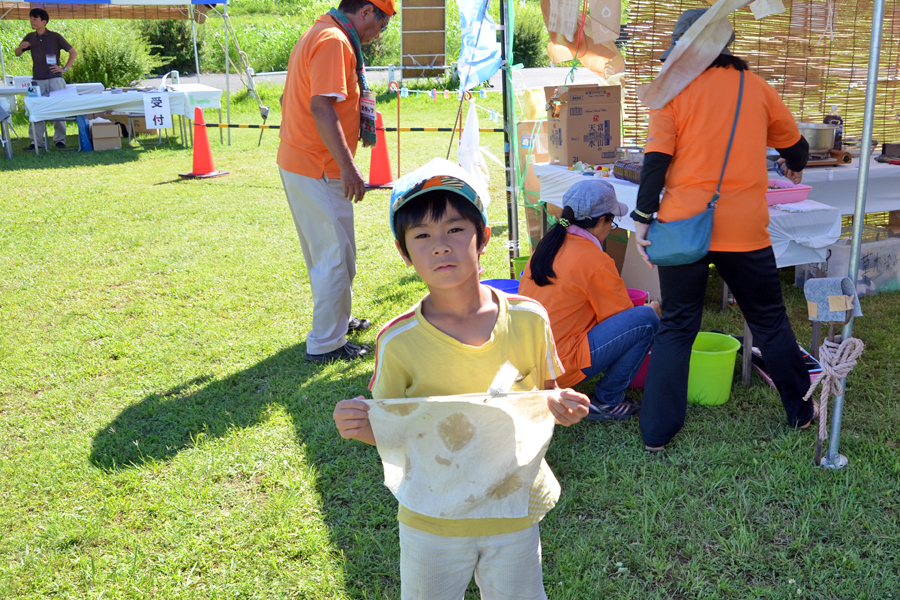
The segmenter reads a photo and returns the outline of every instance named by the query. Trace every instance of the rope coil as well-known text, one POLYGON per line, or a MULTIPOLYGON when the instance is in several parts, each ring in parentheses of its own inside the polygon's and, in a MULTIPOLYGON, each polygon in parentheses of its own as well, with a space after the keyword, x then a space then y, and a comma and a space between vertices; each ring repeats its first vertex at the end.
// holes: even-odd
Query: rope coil
POLYGON ((822 386, 817 403, 818 415, 818 437, 815 461, 817 465, 821 463, 823 443, 827 436, 827 401, 830 396, 839 396, 844 392, 840 381, 846 378, 855 366, 859 357, 863 351, 864 345, 862 341, 851 337, 839 343, 828 340, 824 342, 819 351, 819 358, 823 371, 819 377, 810 387, 803 400, 808 400, 812 397, 817 387, 822 386))

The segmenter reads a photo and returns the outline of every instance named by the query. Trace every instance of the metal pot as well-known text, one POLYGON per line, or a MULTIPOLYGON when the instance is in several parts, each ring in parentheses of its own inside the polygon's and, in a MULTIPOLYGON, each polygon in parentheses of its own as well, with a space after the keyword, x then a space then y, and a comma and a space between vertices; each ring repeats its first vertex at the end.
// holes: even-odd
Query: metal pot
POLYGON ((837 125, 820 123, 796 123, 799 129, 801 134, 807 141, 809 145, 809 154, 818 155, 826 154, 833 149, 837 125))

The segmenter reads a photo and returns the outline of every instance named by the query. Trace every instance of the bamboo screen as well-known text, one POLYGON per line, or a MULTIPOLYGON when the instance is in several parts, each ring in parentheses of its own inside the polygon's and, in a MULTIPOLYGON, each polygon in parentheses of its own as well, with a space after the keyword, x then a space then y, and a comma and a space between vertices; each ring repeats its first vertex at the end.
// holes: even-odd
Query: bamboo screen
MULTIPOLYGON (((48 11, 52 20, 82 19, 136 19, 159 20, 186 20, 190 18, 190 11, 187 5, 121 5, 99 4, 51 4, 20 2, 0 2, 0 14, 3 20, 28 20, 30 9, 41 7, 48 11)), ((207 5, 194 5, 195 20, 199 23, 203 23, 206 18, 206 14, 209 9, 207 5)))
MULTIPOLYGON (((861 137, 862 130, 873 6, 873 0, 783 0, 786 12, 757 21, 746 8, 732 15, 736 36, 732 51, 749 62, 752 71, 766 79, 779 93, 794 114, 797 121, 821 122, 835 104, 844 120, 844 136, 861 137)), ((624 50, 627 63, 624 134, 626 139, 642 146, 646 138, 648 110, 637 100, 636 85, 651 81, 660 69, 659 55, 671 44, 671 31, 679 15, 686 9, 708 7, 706 2, 695 0, 673 0, 664 3, 653 0, 631 0, 627 29, 630 38, 624 50)), ((896 116, 900 109, 896 104, 900 82, 898 75, 900 55, 900 0, 886 0, 873 132, 873 137, 881 142, 900 142, 900 122, 896 116)))

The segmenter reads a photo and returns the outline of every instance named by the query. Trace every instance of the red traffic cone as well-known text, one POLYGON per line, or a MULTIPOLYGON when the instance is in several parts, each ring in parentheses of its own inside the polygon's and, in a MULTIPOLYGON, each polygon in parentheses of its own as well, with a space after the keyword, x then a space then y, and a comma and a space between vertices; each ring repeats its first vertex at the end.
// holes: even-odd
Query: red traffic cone
POLYGON ((382 114, 376 111, 376 146, 372 149, 368 187, 392 187, 393 181, 385 134, 383 127, 382 114))
POLYGON ((193 170, 191 173, 183 174, 178 175, 183 178, 207 178, 216 177, 229 174, 226 172, 217 171, 214 166, 203 113, 200 107, 195 107, 194 122, 193 170))

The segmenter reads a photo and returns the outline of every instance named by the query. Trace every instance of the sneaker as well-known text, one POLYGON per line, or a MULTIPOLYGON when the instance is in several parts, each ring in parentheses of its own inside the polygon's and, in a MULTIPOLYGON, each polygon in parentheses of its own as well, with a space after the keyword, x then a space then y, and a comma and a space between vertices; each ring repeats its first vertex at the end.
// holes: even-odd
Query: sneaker
POLYGON ((56 142, 55 145, 58 149, 66 149, 66 145, 65 142, 56 142))
MULTIPOLYGON (((35 146, 33 143, 28 145, 28 146, 23 149, 26 151, 33 151, 35 150, 35 146)), ((46 150, 44 146, 39 146, 37 147, 41 150, 46 150)))
POLYGON ((584 419, 588 421, 602 421, 625 420, 640 412, 640 402, 629 398, 626 398, 618 404, 613 406, 602 404, 597 401, 596 397, 593 393, 589 395, 591 403, 589 407, 589 413, 584 419))
POLYGON ((347 361, 362 358, 368 354, 371 349, 367 346, 354 344, 348 341, 344 346, 330 352, 321 354, 314 354, 306 353, 306 360, 310 362, 321 363, 328 363, 340 360, 345 360, 347 361))
POLYGON ((349 320, 348 331, 352 332, 356 332, 363 331, 371 327, 372 323, 369 319, 363 318, 362 319, 355 317, 351 316, 349 320))

